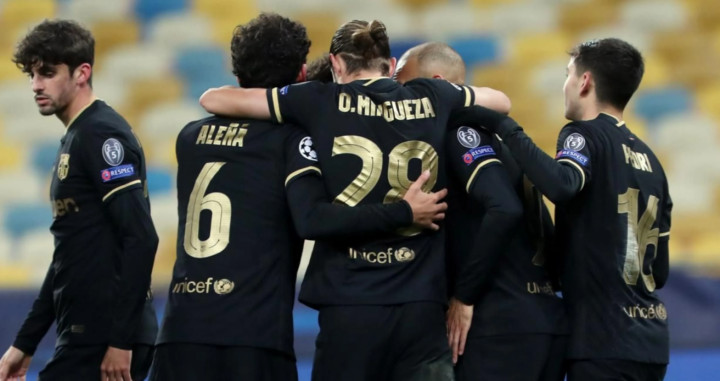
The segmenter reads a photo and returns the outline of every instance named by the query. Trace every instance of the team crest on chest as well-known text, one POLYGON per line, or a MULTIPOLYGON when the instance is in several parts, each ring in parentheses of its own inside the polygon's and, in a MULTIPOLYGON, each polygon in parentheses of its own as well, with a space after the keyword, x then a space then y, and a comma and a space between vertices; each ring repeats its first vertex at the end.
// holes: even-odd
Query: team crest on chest
POLYGON ((64 153, 60 155, 58 160, 57 169, 57 176, 59 180, 63 180, 68 176, 69 170, 69 164, 70 154, 64 153))

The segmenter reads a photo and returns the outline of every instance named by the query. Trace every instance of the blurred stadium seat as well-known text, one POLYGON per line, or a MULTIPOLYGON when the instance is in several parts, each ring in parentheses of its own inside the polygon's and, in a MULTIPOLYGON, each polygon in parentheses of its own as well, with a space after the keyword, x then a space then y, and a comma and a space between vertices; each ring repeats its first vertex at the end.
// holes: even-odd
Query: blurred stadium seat
POLYGON ((174 187, 174 170, 158 167, 148 168, 147 175, 148 191, 154 195, 162 195, 171 192, 174 187))
POLYGON ((179 49, 188 46, 205 46, 212 44, 213 38, 212 20, 202 14, 187 12, 178 12, 174 13, 164 14, 154 19, 148 28, 148 38, 151 43, 155 45, 168 47, 174 49, 179 49))
POLYGON ((634 110, 636 114, 651 123, 669 114, 685 112, 690 110, 693 106, 693 97, 689 90, 679 85, 660 89, 651 89, 639 92, 634 99, 634 110))
POLYGON ((202 93, 210 87, 237 84, 237 81, 232 74, 229 63, 229 53, 224 49, 213 46, 194 46, 180 48, 175 59, 174 67, 175 71, 186 85, 186 95, 192 99, 198 99, 202 93))
POLYGON ((5 229, 13 239, 20 239, 26 234, 35 230, 42 230, 46 232, 52 221, 52 215, 49 203, 34 203, 32 204, 26 204, 10 205, 5 208, 3 219, 5 229))
POLYGON ((181 11, 187 8, 189 0, 135 0, 134 11, 139 20, 146 23, 154 18, 167 13, 181 11))
MULTIPOLYGON (((133 5, 133 0, 116 0, 103 2, 94 0, 68 0, 61 3, 59 9, 58 16, 64 18, 71 18, 86 24, 93 24, 106 21, 116 21, 125 20, 134 22, 133 5)), ((100 47, 100 43, 96 48, 100 47)))
POLYGON ((489 35, 476 35, 474 36, 457 37, 449 39, 448 44, 460 54, 465 62, 467 67, 474 67, 480 65, 484 65, 489 63, 501 61, 503 57, 503 48, 501 40, 495 36, 489 35))

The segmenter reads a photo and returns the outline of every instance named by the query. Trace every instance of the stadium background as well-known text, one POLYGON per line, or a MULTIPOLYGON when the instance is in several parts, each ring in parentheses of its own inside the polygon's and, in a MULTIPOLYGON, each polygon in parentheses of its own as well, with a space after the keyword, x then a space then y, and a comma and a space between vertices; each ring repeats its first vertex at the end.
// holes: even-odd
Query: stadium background
MULTIPOLYGON (((38 289, 52 254, 52 240, 48 230, 52 215, 48 201, 48 176, 63 129, 58 119, 38 115, 28 81, 10 61, 15 44, 33 24, 47 17, 75 18, 91 29, 97 39, 94 91, 123 114, 141 137, 149 163, 148 179, 154 220, 161 239, 153 276, 153 286, 161 315, 174 256, 176 220, 174 139, 183 124, 204 115, 196 100, 207 87, 235 83, 229 68, 229 40, 233 27, 254 17, 261 10, 278 11, 305 24, 313 42, 310 60, 327 50, 332 33, 344 20, 377 18, 387 23, 394 56, 399 57, 407 48, 427 40, 443 40, 460 52, 468 66, 467 83, 495 87, 507 93, 513 101, 512 114, 545 151, 553 151, 557 132, 564 123, 562 90, 568 49, 577 42, 591 38, 614 36, 629 40, 646 55, 646 76, 626 115, 627 124, 656 150, 667 172, 675 205, 671 241, 671 280, 662 291, 670 316, 672 355, 667 380, 717 380, 720 369, 720 233, 720 131, 720 9, 716 0, 334 0, 0 0, 0 348, 9 346, 38 289)), ((301 380, 309 380, 317 314, 301 305, 296 306, 296 343, 301 380)), ((52 353, 52 330, 34 358, 30 381, 52 353)))

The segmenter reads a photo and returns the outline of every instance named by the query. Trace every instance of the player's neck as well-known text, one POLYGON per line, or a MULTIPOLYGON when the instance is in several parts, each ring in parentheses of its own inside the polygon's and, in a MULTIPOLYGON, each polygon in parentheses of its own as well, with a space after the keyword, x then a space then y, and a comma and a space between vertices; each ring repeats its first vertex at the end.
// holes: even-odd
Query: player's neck
POLYGON ((598 117, 599 114, 606 114, 614 118, 619 122, 623 121, 623 110, 618 109, 615 107, 605 104, 593 103, 588 105, 584 108, 581 116, 581 120, 592 120, 598 117))
POLYGON ((347 75, 345 79, 347 83, 357 80, 364 79, 373 79, 377 78, 386 77, 381 72, 374 70, 360 70, 347 75))
POLYGON ((62 122, 66 128, 72 123, 76 117, 96 99, 91 88, 89 88, 79 90, 75 97, 61 113, 57 114, 57 116, 62 122))

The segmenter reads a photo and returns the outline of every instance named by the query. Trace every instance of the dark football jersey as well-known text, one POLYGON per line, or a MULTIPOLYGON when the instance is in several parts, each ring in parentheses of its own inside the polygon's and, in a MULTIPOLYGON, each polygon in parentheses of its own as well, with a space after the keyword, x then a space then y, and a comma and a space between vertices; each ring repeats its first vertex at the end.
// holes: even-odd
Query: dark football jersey
POLYGON ((668 363, 669 351, 666 308, 656 295, 652 267, 656 259, 658 240, 668 240, 672 204, 668 191, 668 185, 662 166, 649 147, 629 130, 625 124, 606 114, 600 114, 595 120, 568 123, 559 134, 556 160, 577 169, 583 176, 583 189, 568 202, 556 206, 556 238, 559 249, 565 256, 563 287, 565 300, 569 308, 571 327, 570 358, 615 358, 654 363, 668 363))
MULTIPOLYGON (((537 232, 531 229, 531 224, 540 225, 540 217, 530 208, 524 208, 524 219, 530 223, 524 223, 516 230, 509 244, 492 268, 490 279, 484 282, 484 291, 480 300, 474 306, 473 321, 469 335, 482 336, 527 333, 542 333, 559 334, 567 331, 562 322, 564 312, 561 299, 556 296, 544 267, 542 247, 538 247, 537 232)), ((450 287, 473 248, 474 241, 482 238, 477 235, 485 214, 485 208, 482 200, 476 200, 468 194, 475 181, 488 181, 483 178, 483 171, 492 166, 503 166, 509 177, 517 197, 525 198, 526 189, 522 173, 514 159, 498 139, 484 131, 463 126, 450 131, 447 141, 447 160, 450 167, 447 225, 447 242, 449 261, 452 265, 450 272, 450 287)))
POLYGON ((281 128, 267 121, 228 119, 214 116, 190 123, 182 129, 177 139, 176 150, 178 161, 177 187, 179 222, 176 260, 165 314, 158 343, 201 343, 206 344, 262 347, 293 353, 292 309, 295 296, 295 283, 303 242, 295 231, 286 198, 286 185, 304 175, 319 173, 311 139, 298 128, 281 128))
MULTIPOLYGON (((54 219, 51 228, 55 243, 52 265, 46 282, 51 282, 55 318, 57 323, 57 345, 107 343, 114 317, 113 309, 118 298, 117 278, 119 274, 118 259, 122 254, 122 240, 105 209, 105 204, 121 192, 146 186, 146 166, 142 148, 126 121, 103 101, 95 100, 69 124, 58 152, 52 175, 50 194, 54 219)), ((138 343, 152 344, 157 331, 155 313, 147 313, 153 306, 148 302, 136 335, 138 343)))
MULTIPOLYGON (((351 206, 371 203, 390 202, 400 199, 421 170, 430 170, 431 176, 424 190, 437 190, 445 187, 445 167, 441 161, 450 110, 466 107, 474 103, 474 90, 441 80, 418 79, 401 86, 388 77, 341 84, 312 82, 271 89, 267 92, 272 118, 276 121, 296 124, 308 131, 314 140, 327 189, 336 202, 351 206)), ((300 300, 311 306, 361 304, 394 304, 415 301, 446 301, 446 287, 443 231, 433 232, 406 229, 391 237, 364 242, 317 241, 300 291, 300 300)))

